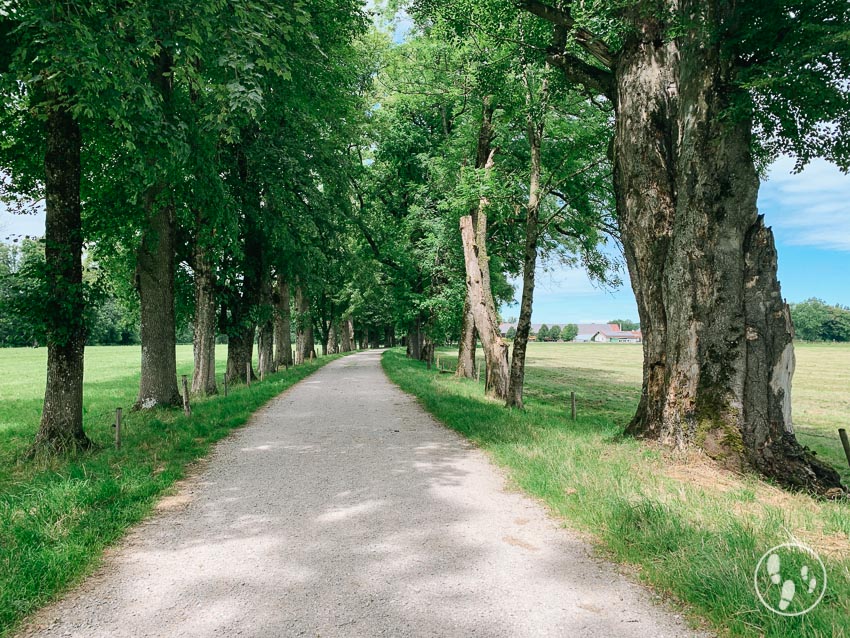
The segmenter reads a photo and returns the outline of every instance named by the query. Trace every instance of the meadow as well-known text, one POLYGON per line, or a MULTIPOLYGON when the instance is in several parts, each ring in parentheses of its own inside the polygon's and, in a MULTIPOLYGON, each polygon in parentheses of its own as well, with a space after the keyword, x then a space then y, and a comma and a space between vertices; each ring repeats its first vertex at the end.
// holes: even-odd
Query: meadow
MULTIPOLYGON (((151 511, 159 497, 167 493, 186 472, 189 465, 209 452, 213 443, 247 421, 252 412, 338 355, 324 357, 273 375, 261 382, 230 387, 227 398, 221 395, 192 401, 192 416, 186 417, 179 409, 131 412, 138 388, 140 347, 87 347, 84 389, 84 427, 96 446, 92 451, 59 459, 30 462, 22 460, 37 431, 44 389, 46 362, 46 349, 0 349, 0 636, 8 635, 22 619, 79 581, 97 565, 103 549, 151 511), (114 412, 120 406, 125 412, 121 450, 114 450, 114 412)), ((178 374, 192 374, 192 346, 178 346, 178 374)), ((221 380, 227 357, 226 345, 216 347, 217 378, 221 380)))
MULTIPOLYGON (((625 570, 682 609, 695 624, 704 626, 721 636, 787 638, 796 637, 830 638, 850 635, 850 502, 820 501, 804 494, 786 492, 751 475, 725 472, 697 453, 679 453, 621 436, 639 398, 641 348, 630 344, 541 344, 529 345, 525 411, 510 410, 483 396, 483 384, 436 372, 394 350, 384 354, 383 365, 392 380, 419 399, 427 410, 485 450, 506 472, 511 484, 544 502, 556 517, 591 540, 605 557, 623 564, 625 570), (824 561, 829 578, 825 596, 812 611, 796 617, 781 616, 767 610, 759 601, 752 582, 759 559, 771 547, 794 540, 812 547, 824 561), (569 392, 577 392, 578 418, 572 422, 569 412, 569 392)), ((850 475, 835 429, 850 421, 847 392, 850 369, 850 345, 800 345, 797 349, 798 364, 793 399, 796 425, 801 441, 837 467, 849 483, 850 475)), ((442 368, 453 369, 457 358, 454 349, 444 348, 438 352, 442 368)), ((808 599, 801 592, 788 611, 802 611, 808 599)))

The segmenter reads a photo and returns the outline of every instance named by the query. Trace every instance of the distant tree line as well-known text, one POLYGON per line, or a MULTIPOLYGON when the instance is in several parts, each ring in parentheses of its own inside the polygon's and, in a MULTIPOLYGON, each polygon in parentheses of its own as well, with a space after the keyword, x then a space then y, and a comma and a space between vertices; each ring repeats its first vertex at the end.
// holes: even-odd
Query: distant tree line
POLYGON ((803 302, 791 305, 791 315, 795 330, 795 338, 806 341, 819 341, 846 342, 850 341, 850 308, 839 305, 829 305, 825 301, 815 298, 811 298, 803 302))

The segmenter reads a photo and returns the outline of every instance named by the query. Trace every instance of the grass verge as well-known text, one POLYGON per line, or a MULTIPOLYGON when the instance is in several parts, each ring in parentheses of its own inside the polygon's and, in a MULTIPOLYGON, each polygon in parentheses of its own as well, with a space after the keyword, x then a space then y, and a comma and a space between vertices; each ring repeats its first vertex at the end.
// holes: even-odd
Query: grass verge
POLYGON ((184 416, 180 410, 125 413, 120 452, 112 447, 111 409, 102 414, 99 409, 106 405, 131 405, 137 377, 116 377, 87 384, 87 432, 97 445, 97 449, 77 456, 38 462, 17 461, 36 431, 29 411, 20 416, 0 413, 6 424, 0 439, 0 560, 0 636, 8 636, 21 620, 79 581, 97 565, 103 550, 151 511, 157 499, 185 475, 187 465, 208 453, 213 444, 247 422, 251 414, 266 402, 340 355, 325 357, 273 375, 248 387, 242 385, 230 388, 228 395, 193 400, 191 417, 184 416))
MULTIPOLYGON (((402 350, 386 351, 381 362, 391 381, 418 398, 428 412, 487 451, 519 488, 542 501, 571 527, 587 533, 610 559, 633 566, 638 577, 659 592, 685 604, 692 620, 705 622, 721 636, 781 638, 834 638, 850 635, 850 504, 817 501, 804 495, 787 493, 750 476, 740 476, 721 471, 698 455, 678 455, 622 436, 622 430, 636 405, 639 389, 615 377, 551 364, 527 369, 525 411, 509 410, 483 396, 483 384, 427 370, 423 363, 407 360, 402 350), (759 602, 752 580, 760 557, 770 548, 794 539, 814 548, 824 561, 829 578, 825 596, 815 609, 801 616, 787 617, 770 612, 759 602), (568 417, 567 398, 571 390, 579 395, 579 418, 574 422, 568 417)), ((446 349, 439 356, 452 369, 456 361, 446 349)), ((805 609, 806 598, 798 583, 799 595, 794 603, 805 609)), ((779 587, 770 590, 779 603, 779 587)))

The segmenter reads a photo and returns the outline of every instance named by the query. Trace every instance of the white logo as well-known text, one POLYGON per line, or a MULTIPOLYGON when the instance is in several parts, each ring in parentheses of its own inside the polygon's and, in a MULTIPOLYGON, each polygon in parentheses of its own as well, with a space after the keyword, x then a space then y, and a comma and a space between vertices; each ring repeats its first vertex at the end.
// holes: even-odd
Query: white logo
POLYGON ((754 581, 756 592, 762 604, 772 612, 785 616, 799 616, 807 613, 817 606, 825 594, 827 583, 827 576, 824 564, 813 549, 800 543, 790 542, 773 547, 762 556, 755 570, 754 581))

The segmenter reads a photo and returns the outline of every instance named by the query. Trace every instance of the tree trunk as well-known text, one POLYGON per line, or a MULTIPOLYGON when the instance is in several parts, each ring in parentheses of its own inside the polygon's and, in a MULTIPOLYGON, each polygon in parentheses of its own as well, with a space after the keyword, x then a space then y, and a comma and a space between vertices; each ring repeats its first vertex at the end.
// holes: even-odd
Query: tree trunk
MULTIPOLYGON (((529 196, 526 208, 526 230, 523 275, 523 285, 520 310, 513 346, 510 373, 509 389, 506 404, 510 407, 522 408, 525 361, 528 339, 530 332, 537 257, 538 229, 540 198, 540 180, 542 169, 541 150, 544 127, 542 112, 539 118, 535 118, 532 108, 532 96, 530 84, 526 81, 527 95, 527 135, 530 151, 530 165, 529 196)), ((544 109, 547 96, 547 89, 545 81, 541 93, 544 109)))
POLYGON ((328 354, 336 354, 338 351, 338 336, 339 332, 338 321, 331 324, 329 331, 327 343, 324 351, 328 354))
POLYGON ((467 292, 464 302, 463 315, 463 320, 459 345, 458 362, 455 375, 460 378, 465 378, 474 379, 476 375, 475 359, 476 347, 476 334, 474 318, 472 314, 470 303, 470 293, 468 287, 467 292))
MULTIPOLYGON (((477 332, 472 309, 473 300, 469 286, 467 286, 464 304, 461 335, 459 343, 458 362, 455 375, 461 378, 476 378, 476 342, 477 332)), ((482 119, 477 143, 475 165, 475 169, 484 169, 491 155, 491 147, 494 134, 492 121, 494 112, 491 96, 486 96, 483 101, 482 119)), ((470 212, 472 219, 473 228, 477 228, 477 207, 473 207, 470 212)))
POLYGON ((269 375, 275 371, 274 360, 274 324, 272 319, 269 320, 260 325, 258 335, 258 370, 264 377, 269 375))
POLYGON ((624 246, 641 317, 646 359, 641 403, 628 431, 680 448, 696 445, 725 465, 738 469, 752 467, 786 485, 822 491, 839 485, 839 476, 798 445, 791 424, 790 387, 794 364, 791 322, 779 288, 772 234, 763 224, 755 208, 759 182, 751 155, 751 122, 726 116, 735 91, 732 61, 723 56, 719 44, 705 37, 735 17, 715 4, 700 14, 692 1, 682 3, 683 15, 704 15, 709 24, 697 26, 677 43, 664 40, 663 26, 643 17, 641 37, 625 47, 617 66, 617 124, 615 140, 615 182, 624 246))
POLYGON ((352 322, 350 317, 345 317, 342 321, 340 334, 341 342, 341 352, 352 352, 352 337, 353 329, 352 322))
POLYGON ((83 429, 82 403, 83 399, 83 372, 86 331, 83 319, 85 305, 82 281, 82 239, 80 189, 82 136, 78 124, 66 107, 58 105, 51 110, 46 123, 46 146, 44 158, 46 211, 45 258, 48 293, 46 320, 48 357, 46 387, 40 425, 30 454, 59 453, 71 450, 88 448, 91 444, 83 429))
POLYGON ((211 396, 217 392, 215 372, 215 345, 217 324, 214 273, 206 250, 197 241, 194 249, 194 279, 195 307, 193 327, 193 342, 194 364, 192 383, 192 393, 211 396))
POLYGON ((671 239, 675 206, 675 162, 677 131, 677 81, 675 65, 679 50, 675 42, 665 40, 666 25, 647 16, 644 21, 635 20, 633 34, 626 42, 616 64, 615 73, 616 80, 614 154, 614 186, 619 224, 632 287, 635 293, 643 338, 643 384, 638 410, 626 430, 631 433, 659 439, 663 415, 666 361, 666 320, 663 295, 664 267, 671 239))
MULTIPOLYGON (((485 286, 485 280, 489 285, 489 269, 486 252, 476 240, 476 234, 473 230, 471 216, 465 216, 459 219, 464 250, 467 285, 472 301, 471 308, 484 351, 486 364, 486 381, 485 390, 488 396, 507 400, 509 379, 508 346, 501 336, 491 290, 485 286)), ((486 227, 486 201, 482 199, 482 205, 478 212, 479 230, 486 227)), ((480 231, 478 236, 484 236, 480 231)))
POLYGON ((273 300, 271 274, 265 265, 260 273, 260 315, 262 319, 258 328, 258 372, 263 378, 275 372, 274 349, 274 324, 275 306, 273 300))
POLYGON ((278 368, 293 365, 291 334, 291 306, 289 282, 279 275, 278 280, 278 297, 275 318, 275 331, 274 338, 276 350, 275 355, 275 360, 278 368))
MULTIPOLYGON (((145 196, 147 226, 142 236, 136 264, 136 283, 140 298, 140 336, 142 347, 140 385, 136 407, 142 409, 181 404, 181 399, 177 385, 176 360, 175 274, 176 225, 174 208, 167 195, 163 198, 167 186, 161 182, 149 188, 145 196)), ((158 55, 152 81, 162 97, 167 114, 172 98, 172 62, 170 54, 163 48, 158 55)))
POLYGON ((408 330, 407 337, 407 356, 415 360, 425 360, 424 343, 424 335, 422 329, 422 324, 421 319, 418 315, 415 322, 408 330))
POLYGON ((300 364, 309 359, 314 352, 315 348, 312 316, 310 308, 309 299, 304 293, 303 289, 300 285, 296 285, 296 308, 297 312, 296 323, 296 358, 295 363, 300 364))
POLYGON ((248 365, 251 364, 250 376, 252 380, 256 378, 252 364, 255 332, 255 326, 236 326, 228 333, 227 381, 232 385, 246 382, 248 365))

